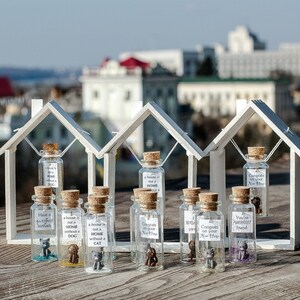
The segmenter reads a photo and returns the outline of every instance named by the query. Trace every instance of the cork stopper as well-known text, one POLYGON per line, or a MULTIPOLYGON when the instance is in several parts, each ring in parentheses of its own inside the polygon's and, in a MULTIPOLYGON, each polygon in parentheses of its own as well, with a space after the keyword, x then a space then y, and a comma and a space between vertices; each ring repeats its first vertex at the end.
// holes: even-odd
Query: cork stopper
POLYGON ((104 213, 105 211, 105 204, 107 203, 108 199, 108 197, 103 195, 104 196, 94 195, 89 195, 88 197, 89 211, 92 213, 104 213))
POLYGON ((52 188, 49 186, 35 186, 34 188, 35 194, 35 198, 34 200, 39 203, 45 204, 49 204, 51 203, 52 195, 52 188))
POLYGON ((195 204, 198 200, 199 202, 199 195, 201 191, 201 188, 199 187, 195 187, 193 188, 186 188, 181 191, 183 191, 184 201, 189 204, 195 204))
POLYGON ((232 193, 233 201, 237 203, 247 203, 249 202, 250 188, 245 186, 235 186, 237 187, 232 187, 232 193))
POLYGON ((51 154, 56 154, 59 149, 59 147, 58 143, 46 143, 48 144, 43 144, 42 146, 45 153, 50 155, 51 154))
POLYGON ((215 211, 217 210, 218 202, 217 204, 218 198, 218 194, 216 193, 209 192, 205 193, 201 193, 199 194, 199 198, 201 206, 201 210, 204 211, 215 211))
POLYGON ((265 151, 265 147, 258 146, 260 147, 248 147, 248 155, 249 159, 263 159, 264 157, 265 151))
POLYGON ((152 152, 145 152, 143 153, 143 157, 144 163, 149 165, 153 165, 157 164, 158 161, 160 161, 160 151, 154 151, 152 152))
POLYGON ((92 192, 94 195, 101 196, 109 196, 110 190, 111 189, 107 186, 93 186, 92 188, 92 192))
POLYGON ((140 194, 140 204, 141 208, 152 210, 152 209, 156 209, 157 205, 157 192, 153 191, 146 191, 140 194))
POLYGON ((142 193, 147 191, 151 191, 151 189, 149 188, 135 188, 134 187, 133 192, 135 198, 139 198, 142 193))
POLYGON ((63 190, 61 193, 62 201, 64 205, 64 206, 72 208, 77 207, 78 205, 79 200, 80 192, 79 190, 63 190))

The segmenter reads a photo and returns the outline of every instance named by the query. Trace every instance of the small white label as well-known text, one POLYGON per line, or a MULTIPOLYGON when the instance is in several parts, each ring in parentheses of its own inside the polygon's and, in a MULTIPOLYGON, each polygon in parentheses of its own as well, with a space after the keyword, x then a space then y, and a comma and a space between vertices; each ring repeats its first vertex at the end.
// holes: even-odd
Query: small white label
POLYGON ((266 185, 266 170, 264 169, 247 169, 247 186, 250 187, 265 187, 266 185))
POLYGON ((81 217, 80 215, 63 212, 62 213, 62 232, 63 238, 65 242, 74 242, 82 239, 82 228, 81 217))
POLYGON ((253 231, 253 213, 251 212, 232 212, 232 232, 237 233, 252 233, 253 231))
POLYGON ((221 239, 221 220, 213 220, 199 219, 198 222, 198 228, 199 240, 204 241, 220 241, 221 239))
POLYGON ((108 218, 104 217, 96 220, 92 220, 88 219, 87 222, 87 231, 88 243, 88 247, 107 247, 108 245, 108 238, 107 223, 107 219, 108 218))
POLYGON ((152 217, 148 218, 144 216, 140 216, 140 229, 141 237, 145 238, 158 239, 159 239, 159 233, 158 222, 158 218, 154 217, 152 217))
POLYGON ((157 173, 145 172, 143 174, 143 188, 149 188, 152 190, 157 192, 158 193, 157 196, 159 197, 163 197, 162 192, 162 183, 163 185, 162 175, 161 173, 157 173))
POLYGON ((195 212, 186 210, 185 212, 184 210, 184 233, 188 234, 193 233, 195 233, 195 212))
POLYGON ((35 230, 54 230, 55 226, 54 225, 54 211, 52 210, 48 210, 50 211, 36 211, 35 216, 35 230))
POLYGON ((43 164, 44 180, 44 185, 53 187, 58 188, 58 164, 56 163, 50 163, 46 162, 43 164))

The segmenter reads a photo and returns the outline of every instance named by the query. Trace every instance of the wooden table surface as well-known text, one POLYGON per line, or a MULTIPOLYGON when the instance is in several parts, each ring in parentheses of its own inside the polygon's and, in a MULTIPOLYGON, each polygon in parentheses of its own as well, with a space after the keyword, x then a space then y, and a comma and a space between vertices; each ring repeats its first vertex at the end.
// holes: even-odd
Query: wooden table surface
MULTIPOLYGON (((198 270, 197 265, 189 266, 179 265, 179 254, 165 254, 165 270, 148 273, 137 271, 134 264, 130 262, 130 253, 118 253, 118 258, 115 262, 115 269, 113 274, 101 276, 86 274, 83 269, 68 269, 59 267, 57 262, 47 263, 37 263, 30 260, 30 245, 7 245, 5 241, 5 209, 0 207, 0 299, 232 299, 300 299, 300 257, 298 251, 282 251, 258 250, 258 262, 252 265, 234 266, 227 264, 225 272, 217 274, 201 274, 198 270)), ((267 235, 281 238, 287 236, 289 228, 288 221, 288 185, 271 186, 271 204, 270 217, 260 220, 257 227, 260 235, 267 235)), ((117 235, 119 239, 126 240, 129 236, 129 225, 128 210, 131 204, 129 198, 131 192, 119 192, 116 197, 117 235)), ((167 191, 166 239, 172 241, 178 240, 178 197, 180 191, 167 191)), ((20 231, 29 232, 29 210, 31 203, 17 205, 17 221, 20 231)))

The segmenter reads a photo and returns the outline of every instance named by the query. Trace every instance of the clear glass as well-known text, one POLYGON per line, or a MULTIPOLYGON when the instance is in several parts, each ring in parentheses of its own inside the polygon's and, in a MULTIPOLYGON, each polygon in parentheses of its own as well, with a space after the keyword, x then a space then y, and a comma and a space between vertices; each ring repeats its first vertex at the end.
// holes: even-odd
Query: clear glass
POLYGON ((139 208, 139 205, 137 201, 135 200, 137 199, 136 197, 132 195, 130 199, 134 202, 133 203, 130 208, 130 242, 131 248, 130 246, 131 252, 131 260, 132 262, 136 262, 136 241, 137 237, 136 236, 137 232, 136 229, 137 225, 136 224, 137 220, 137 216, 139 208))
POLYGON ((241 263, 248 263, 255 262, 257 257, 256 254, 256 225, 255 206, 251 203, 246 204, 234 202, 234 196, 230 194, 230 199, 232 202, 228 208, 229 251, 228 258, 230 262, 241 263))
POLYGON ((60 156, 61 151, 55 151, 55 154, 47 154, 47 152, 41 149, 40 153, 42 157, 41 158, 38 163, 38 171, 39 185, 48 186, 52 186, 53 194, 56 195, 56 201, 58 208, 61 208, 61 199, 60 195, 63 188, 63 161, 60 156))
POLYGON ((58 261, 57 248, 56 225, 57 209, 53 202, 55 196, 49 197, 51 200, 50 204, 42 204, 37 202, 37 198, 34 194, 31 199, 35 202, 31 207, 30 214, 31 212, 31 259, 38 262, 43 261, 58 261))
POLYGON ((255 206, 256 210, 256 215, 264 217, 268 215, 269 211, 268 204, 269 177, 269 167, 265 160, 266 154, 263 160, 257 160, 249 159, 247 154, 246 156, 247 162, 243 167, 243 172, 244 186, 250 187, 251 203, 255 206))
POLYGON ((84 210, 80 207, 82 203, 82 199, 78 199, 78 207, 72 208, 68 207, 65 203, 62 204, 62 208, 58 212, 58 235, 59 265, 63 267, 83 267, 84 263, 83 254, 83 230, 82 226, 83 220, 84 210))
POLYGON ((115 229, 115 207, 114 202, 112 196, 108 196, 108 201, 106 204, 106 212, 111 215, 110 222, 111 222, 110 226, 112 233, 112 238, 111 236, 112 244, 113 258, 116 259, 116 251, 115 253, 116 246, 115 229))
POLYGON ((141 207, 138 211, 137 218, 137 233, 136 238, 137 246, 136 263, 137 269, 142 271, 155 270, 162 270, 164 267, 163 235, 163 221, 162 216, 158 210, 154 209, 145 209, 141 207))
POLYGON ((113 272, 113 250, 111 220, 111 215, 108 213, 96 213, 88 211, 84 216, 84 222, 83 220, 84 227, 84 265, 86 273, 109 273, 113 272))
POLYGON ((219 210, 213 211, 204 211, 202 205, 200 205, 200 210, 196 217, 196 262, 199 267, 201 272, 208 273, 214 273, 223 272, 225 269, 224 227, 224 219, 223 215, 219 210))
POLYGON ((195 240, 196 242, 196 227, 195 222, 196 216, 199 211, 199 205, 185 202, 185 198, 183 195, 179 198, 184 202, 179 206, 180 222, 180 261, 183 263, 195 263, 196 261, 195 240))
POLYGON ((165 172, 163 168, 162 167, 162 160, 157 160, 154 164, 150 164, 143 160, 140 162, 142 163, 142 167, 139 171, 139 187, 142 188, 149 188, 153 191, 156 191, 158 194, 157 198, 158 208, 163 216, 165 215, 165 172))

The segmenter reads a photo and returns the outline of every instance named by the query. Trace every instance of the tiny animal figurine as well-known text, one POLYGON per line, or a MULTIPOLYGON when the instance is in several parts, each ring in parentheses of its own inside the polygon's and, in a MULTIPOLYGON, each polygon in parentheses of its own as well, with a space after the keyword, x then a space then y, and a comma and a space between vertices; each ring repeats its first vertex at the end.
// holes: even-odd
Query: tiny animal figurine
POLYGON ((101 248, 99 252, 97 251, 92 251, 92 254, 94 259, 93 270, 101 270, 104 266, 103 262, 102 264, 103 254, 103 248, 101 248))
POLYGON ((215 256, 213 248, 207 248, 209 249, 204 249, 205 266, 207 268, 214 269, 216 265, 216 262, 214 260, 214 254, 215 256))
POLYGON ((196 256, 195 245, 195 240, 190 240, 188 244, 190 250, 189 257, 190 261, 193 261, 194 260, 196 256))
POLYGON ((261 203, 261 199, 258 197, 253 197, 251 200, 252 204, 254 205, 256 210, 256 214, 260 214, 262 213, 262 209, 260 207, 261 203))
POLYGON ((154 248, 150 247, 148 247, 147 254, 147 259, 145 263, 146 266, 152 267, 156 265, 158 261, 158 260, 156 256, 156 250, 154 248))
POLYGON ((79 247, 75 244, 70 244, 68 248, 69 256, 69 262, 73 264, 74 264, 78 263, 79 259, 78 250, 79 252, 79 247))
POLYGON ((41 254, 39 254, 43 257, 48 257, 51 253, 50 248, 49 250, 50 246, 50 238, 40 238, 41 254))
POLYGON ((245 240, 239 247, 238 258, 240 261, 247 260, 249 257, 249 252, 247 251, 248 247, 247 243, 246 242, 245 240))

